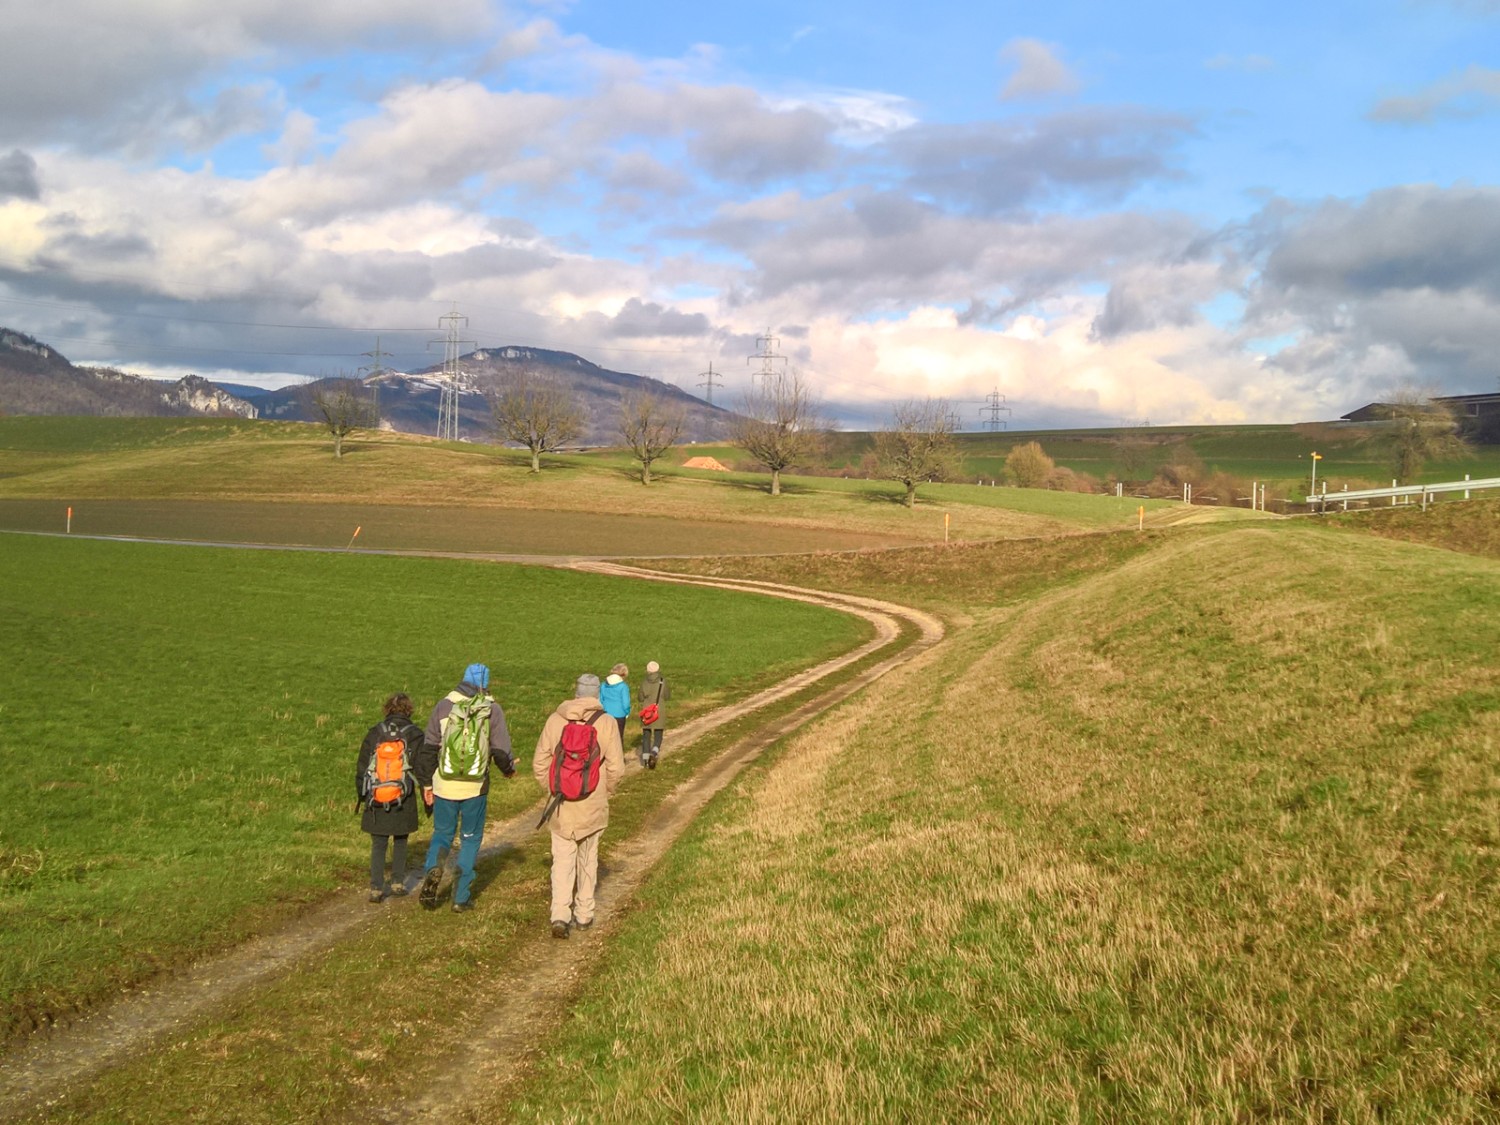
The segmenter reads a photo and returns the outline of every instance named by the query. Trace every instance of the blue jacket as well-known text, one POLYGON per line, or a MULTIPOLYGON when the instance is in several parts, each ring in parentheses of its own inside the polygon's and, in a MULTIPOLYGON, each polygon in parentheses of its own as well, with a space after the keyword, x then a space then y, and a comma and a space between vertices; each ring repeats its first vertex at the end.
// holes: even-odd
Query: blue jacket
POLYGON ((607 680, 600 685, 599 699, 601 705, 607 714, 617 719, 627 718, 631 713, 630 688, 628 682, 622 679, 618 684, 612 684, 607 680))

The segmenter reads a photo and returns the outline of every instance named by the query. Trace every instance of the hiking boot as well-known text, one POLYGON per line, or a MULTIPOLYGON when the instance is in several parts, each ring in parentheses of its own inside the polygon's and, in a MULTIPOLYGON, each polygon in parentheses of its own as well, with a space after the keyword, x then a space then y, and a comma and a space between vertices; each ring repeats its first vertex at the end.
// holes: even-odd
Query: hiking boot
POLYGON ((420 886, 419 899, 421 905, 428 909, 433 909, 437 906, 443 871, 442 865, 437 865, 427 871, 420 886))
POLYGON ((645 764, 647 769, 654 770, 657 764, 657 755, 655 754, 650 755, 648 760, 645 764))
POLYGON ((593 919, 586 921, 575 921, 573 925, 575 929, 582 931, 586 931, 590 929, 594 923, 593 919))
POLYGON ((409 894, 409 890, 403 881, 391 885, 389 892, 390 897, 404 897, 409 894))
POLYGON ((551 922, 551 931, 553 938, 560 939, 567 939, 569 936, 569 924, 565 922, 551 922))
POLYGON ((452 904, 451 909, 452 913, 466 913, 473 910, 473 904, 470 900, 463 902, 456 902, 452 904))
POLYGON ((368 898, 368 902, 372 904, 377 904, 383 901, 384 893, 382 889, 373 888, 369 891, 368 898))

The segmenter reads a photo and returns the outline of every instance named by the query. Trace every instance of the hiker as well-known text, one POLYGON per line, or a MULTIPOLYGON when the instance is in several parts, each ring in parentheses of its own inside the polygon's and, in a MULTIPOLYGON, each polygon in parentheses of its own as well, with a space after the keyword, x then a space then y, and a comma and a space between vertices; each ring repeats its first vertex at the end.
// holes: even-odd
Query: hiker
MULTIPOLYGON (((574 698, 562 702, 545 722, 533 757, 533 773, 541 787, 553 797, 544 820, 550 820, 552 861, 550 921, 553 938, 568 938, 571 926, 585 931, 594 923, 599 841, 608 822, 610 796, 617 788, 624 772, 623 751, 618 729, 600 705, 600 681, 596 675, 585 673, 576 681, 574 698), (582 799, 567 799, 566 777, 560 794, 553 793, 554 762, 562 762, 566 736, 566 743, 590 743, 594 787, 582 799)), ((583 781, 590 780, 589 770, 583 770, 583 781)))
POLYGON ((371 838, 369 903, 380 903, 388 893, 396 898, 409 893, 405 884, 408 836, 418 828, 417 788, 422 782, 416 772, 416 763, 424 732, 412 720, 413 704, 406 693, 388 695, 382 706, 383 719, 372 727, 363 739, 356 767, 356 783, 359 802, 364 806, 361 827, 371 838), (391 856, 391 874, 388 892, 384 875, 388 844, 391 856))
POLYGON ((627 717, 631 714, 630 688, 628 682, 629 669, 625 663, 616 663, 601 686, 599 696, 601 705, 605 711, 617 721, 621 743, 623 748, 627 717))
POLYGON ((640 691, 642 735, 640 754, 641 765, 645 768, 654 770, 661 748, 665 722, 665 704, 670 698, 670 686, 661 674, 659 662, 651 661, 647 663, 647 672, 640 691))
POLYGON ((484 830, 491 761, 507 779, 515 774, 509 731, 501 705, 488 694, 491 673, 486 665, 477 663, 467 666, 461 683, 434 706, 425 730, 419 775, 424 778, 424 800, 432 810, 433 835, 425 860, 425 873, 419 896, 423 907, 436 908, 446 860, 456 831, 460 837, 457 879, 453 887, 452 910, 458 914, 471 909, 470 893, 475 874, 475 865, 484 830))

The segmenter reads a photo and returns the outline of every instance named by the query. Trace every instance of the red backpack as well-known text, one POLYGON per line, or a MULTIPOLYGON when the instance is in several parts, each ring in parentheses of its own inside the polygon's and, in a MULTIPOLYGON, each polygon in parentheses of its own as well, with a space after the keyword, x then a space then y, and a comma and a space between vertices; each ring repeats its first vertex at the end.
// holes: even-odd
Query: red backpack
POLYGON ((602 757, 597 730, 592 723, 605 713, 597 709, 579 720, 568 720, 562 731, 549 768, 548 782, 551 798, 538 825, 545 823, 562 801, 581 801, 597 790, 601 775, 602 757))

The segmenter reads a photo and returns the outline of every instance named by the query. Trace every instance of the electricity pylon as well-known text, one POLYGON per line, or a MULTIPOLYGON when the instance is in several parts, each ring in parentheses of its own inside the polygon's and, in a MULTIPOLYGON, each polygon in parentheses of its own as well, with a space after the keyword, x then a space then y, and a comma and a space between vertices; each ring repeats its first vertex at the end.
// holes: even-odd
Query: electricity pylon
POLYGON ((775 337, 768 328, 765 334, 758 337, 756 343, 758 351, 747 358, 747 363, 757 359, 761 361, 761 367, 758 375, 763 389, 768 387, 777 376, 786 372, 787 358, 775 350, 780 344, 779 338, 775 337), (776 367, 777 362, 782 365, 779 372, 776 367))
POLYGON ((706 400, 709 405, 713 405, 713 392, 716 386, 722 385, 722 374, 715 372, 711 361, 706 372, 700 374, 700 380, 697 385, 706 388, 706 400))
POLYGON ((986 405, 980 408, 981 419, 991 433, 1008 427, 1008 422, 1000 417, 1001 413, 1011 414, 1011 410, 1006 404, 1006 398, 997 388, 985 397, 986 405))
POLYGON ((459 358, 462 346, 466 344, 477 346, 475 341, 461 339, 461 329, 468 325, 468 317, 458 314, 456 304, 451 311, 439 318, 440 324, 445 330, 445 337, 441 340, 431 340, 428 344, 443 343, 445 347, 444 365, 440 385, 440 397, 437 435, 439 439, 459 440, 458 418, 459 390, 463 374, 459 366, 459 358))

